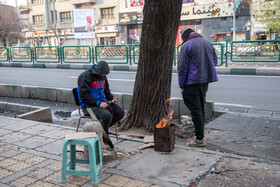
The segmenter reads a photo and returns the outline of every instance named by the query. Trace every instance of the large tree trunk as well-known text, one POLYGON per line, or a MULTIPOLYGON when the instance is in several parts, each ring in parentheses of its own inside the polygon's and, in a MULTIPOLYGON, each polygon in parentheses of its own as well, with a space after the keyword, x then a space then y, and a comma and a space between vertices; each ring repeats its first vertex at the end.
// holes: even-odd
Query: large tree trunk
POLYGON ((134 89, 132 102, 129 108, 127 116, 121 128, 122 129, 127 129, 133 127, 144 127, 150 130, 159 122, 159 120, 168 114, 169 105, 164 101, 169 98, 170 98, 172 73, 174 53, 176 38, 180 19, 182 4, 182 0, 145 0, 145 3, 143 11, 144 16, 141 39, 139 62, 134 89))

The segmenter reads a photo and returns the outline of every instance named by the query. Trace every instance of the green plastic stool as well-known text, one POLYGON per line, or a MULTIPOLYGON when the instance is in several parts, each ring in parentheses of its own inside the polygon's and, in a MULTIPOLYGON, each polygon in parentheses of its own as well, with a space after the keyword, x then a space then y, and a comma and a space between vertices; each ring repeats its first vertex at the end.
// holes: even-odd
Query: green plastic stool
POLYGON ((91 182, 94 186, 95 185, 99 184, 98 176, 98 172, 99 172, 102 166, 102 156, 99 137, 97 135, 96 137, 84 139, 64 140, 63 149, 62 170, 62 178, 61 183, 65 183, 66 181, 66 175, 74 175, 91 176, 91 182), (76 159, 76 145, 86 145, 88 146, 89 156, 89 160, 84 160, 76 159), (90 170, 75 170, 75 167, 76 163, 89 164, 90 166, 90 170), (70 159, 68 163, 67 162, 67 146, 70 145, 70 159), (69 165, 69 169, 67 169, 68 167, 69 165))

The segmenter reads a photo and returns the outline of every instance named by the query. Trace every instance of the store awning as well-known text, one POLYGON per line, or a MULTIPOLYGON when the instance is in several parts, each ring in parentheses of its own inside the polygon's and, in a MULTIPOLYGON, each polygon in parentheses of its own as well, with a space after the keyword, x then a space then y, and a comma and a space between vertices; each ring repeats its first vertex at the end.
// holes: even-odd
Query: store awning
POLYGON ((266 32, 265 25, 263 24, 255 24, 254 27, 254 31, 255 33, 260 32, 266 32))

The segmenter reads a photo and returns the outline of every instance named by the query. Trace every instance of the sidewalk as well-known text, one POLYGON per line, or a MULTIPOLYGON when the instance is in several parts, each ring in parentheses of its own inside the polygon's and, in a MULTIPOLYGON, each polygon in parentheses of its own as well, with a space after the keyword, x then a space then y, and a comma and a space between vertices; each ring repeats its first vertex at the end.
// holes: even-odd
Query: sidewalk
MULTIPOLYGON (((111 137, 115 145, 116 155, 109 154, 103 158, 104 164, 102 170, 99 174, 100 187, 117 186, 165 186, 169 187, 194 185, 201 186, 279 186, 280 182, 280 151, 279 147, 280 133, 280 121, 276 119, 265 119, 254 116, 244 116, 237 114, 227 113, 210 122, 207 126, 206 136, 208 144, 206 148, 192 148, 185 146, 185 140, 177 138, 174 150, 170 153, 155 152, 153 148, 148 148, 141 150, 137 149, 144 144, 142 139, 123 136, 117 141, 113 135, 111 137), (251 132, 250 129, 250 122, 257 123, 256 130, 251 132), (261 134, 262 130, 270 130, 265 134, 261 134), (244 128, 249 130, 244 133, 244 128)), ((90 181, 90 177, 80 176, 69 176, 65 184, 60 184, 61 174, 62 145, 65 134, 76 132, 74 128, 58 125, 38 122, 5 117, 0 117, 0 186, 80 186, 84 187, 91 186, 90 181)), ((85 164, 77 167, 85 168, 85 164)), ((83 152, 79 152, 80 157, 83 152)))

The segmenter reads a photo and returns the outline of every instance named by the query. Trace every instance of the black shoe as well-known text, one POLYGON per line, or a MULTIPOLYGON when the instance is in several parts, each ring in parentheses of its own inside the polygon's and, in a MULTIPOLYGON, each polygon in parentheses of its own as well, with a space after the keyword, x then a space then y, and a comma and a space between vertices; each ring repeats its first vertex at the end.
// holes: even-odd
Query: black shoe
POLYGON ((108 145, 112 148, 114 148, 114 146, 112 142, 109 137, 110 136, 105 136, 107 137, 103 136, 103 142, 108 145))
POLYGON ((82 110, 84 114, 84 116, 90 116, 90 115, 87 110, 88 109, 84 108, 82 110))

